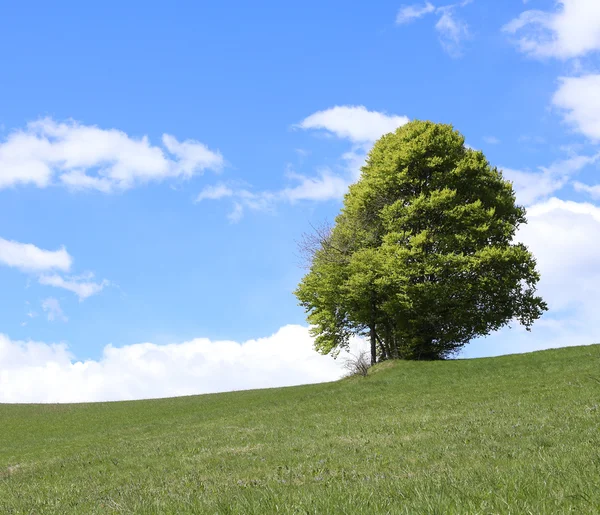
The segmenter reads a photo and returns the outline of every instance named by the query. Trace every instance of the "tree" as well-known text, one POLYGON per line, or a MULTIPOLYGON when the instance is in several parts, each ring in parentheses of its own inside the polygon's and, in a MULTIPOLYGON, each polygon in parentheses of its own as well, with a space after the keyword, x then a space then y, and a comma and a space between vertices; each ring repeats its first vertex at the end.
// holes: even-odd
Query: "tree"
POLYGON ((371 345, 371 362, 392 358, 417 359, 442 359, 453 355, 474 338, 488 334, 515 320, 529 329, 548 307, 535 291, 539 278, 534 257, 523 244, 513 242, 516 230, 526 222, 524 207, 516 205, 511 183, 503 179, 502 173, 488 163, 483 153, 465 147, 463 136, 449 125, 413 121, 378 140, 370 152, 358 182, 351 186, 333 226, 318 231, 306 240, 310 266, 295 293, 305 309, 318 352, 335 354, 347 346, 351 335, 368 334, 371 345))

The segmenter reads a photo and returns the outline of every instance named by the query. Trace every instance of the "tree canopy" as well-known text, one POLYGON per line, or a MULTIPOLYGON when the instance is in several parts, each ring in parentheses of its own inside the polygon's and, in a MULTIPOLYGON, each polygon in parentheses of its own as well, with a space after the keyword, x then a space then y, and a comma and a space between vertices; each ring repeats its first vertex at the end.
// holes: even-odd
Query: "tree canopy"
POLYGON ((529 329, 548 307, 535 291, 539 277, 534 257, 523 244, 512 242, 517 228, 526 221, 524 208, 517 205, 511 183, 503 179, 502 173, 488 162, 482 152, 466 148, 463 136, 451 126, 422 121, 413 121, 380 138, 370 152, 358 181, 349 188, 341 211, 332 227, 318 233, 310 257, 309 270, 294 292, 305 309, 318 352, 335 354, 347 346, 352 335, 368 334, 371 342, 371 360, 394 358, 415 359, 441 359, 451 356, 474 338, 488 334, 515 320, 529 329))

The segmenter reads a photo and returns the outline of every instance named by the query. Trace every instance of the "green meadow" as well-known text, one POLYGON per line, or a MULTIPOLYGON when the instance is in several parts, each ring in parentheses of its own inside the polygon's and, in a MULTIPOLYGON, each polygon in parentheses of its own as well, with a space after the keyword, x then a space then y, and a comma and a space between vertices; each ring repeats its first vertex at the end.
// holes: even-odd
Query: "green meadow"
POLYGON ((326 384, 141 401, 60 405, 0 405, 0 514, 83 513, 183 513, 236 514, 301 513, 512 514, 600 513, 600 344, 483 359, 418 362, 387 361, 372 368, 367 378, 353 377, 326 384))

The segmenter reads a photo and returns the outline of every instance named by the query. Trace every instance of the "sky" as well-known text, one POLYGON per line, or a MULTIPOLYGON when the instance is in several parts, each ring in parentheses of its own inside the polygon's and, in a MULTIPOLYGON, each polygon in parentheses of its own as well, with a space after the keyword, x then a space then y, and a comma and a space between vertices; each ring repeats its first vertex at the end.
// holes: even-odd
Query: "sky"
POLYGON ((336 380, 343 372, 343 356, 337 360, 314 353, 304 314, 292 292, 303 274, 296 247, 303 231, 338 214, 347 186, 358 179, 367 152, 377 138, 416 118, 452 124, 514 184, 518 202, 527 208, 528 222, 516 235, 535 254, 542 277, 538 289, 551 308, 528 332, 512 326, 467 345, 459 358, 482 357, 600 341, 600 182, 600 3, 595 0, 467 0, 456 2, 278 2, 256 2, 39 2, 5 2, 0 5, 1 94, 0 125, 0 402, 71 402, 159 397, 336 380))

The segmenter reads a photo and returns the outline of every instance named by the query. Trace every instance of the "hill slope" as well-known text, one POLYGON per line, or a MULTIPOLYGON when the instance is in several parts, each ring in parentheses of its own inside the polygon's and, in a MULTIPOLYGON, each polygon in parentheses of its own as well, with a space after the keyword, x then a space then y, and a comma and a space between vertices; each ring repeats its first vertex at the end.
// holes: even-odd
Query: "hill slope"
POLYGON ((0 513, 491 513, 600 513, 600 346, 596 345, 485 359, 438 362, 385 363, 377 366, 368 378, 352 378, 329 384, 146 401, 68 405, 0 405, 0 513))

